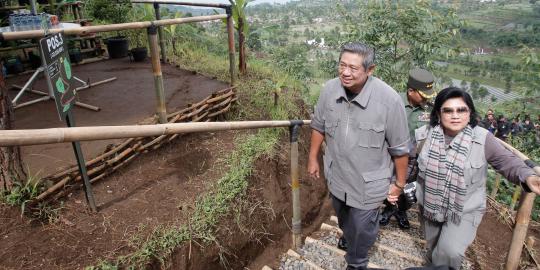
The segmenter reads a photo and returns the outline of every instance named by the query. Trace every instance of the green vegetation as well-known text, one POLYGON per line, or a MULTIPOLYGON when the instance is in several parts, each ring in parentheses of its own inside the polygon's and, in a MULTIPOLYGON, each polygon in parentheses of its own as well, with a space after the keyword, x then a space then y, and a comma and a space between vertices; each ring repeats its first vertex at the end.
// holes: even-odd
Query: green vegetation
MULTIPOLYGON (((254 162, 262 155, 273 155, 275 147, 282 136, 286 134, 286 129, 262 129, 251 135, 246 135, 236 138, 236 150, 232 152, 225 162, 227 171, 209 193, 201 195, 197 200, 194 211, 186 225, 178 227, 158 227, 143 241, 134 241, 134 251, 111 262, 103 261, 87 269, 143 268, 148 263, 156 258, 162 262, 180 245, 192 240, 205 244, 219 244, 214 233, 221 218, 228 214, 232 213, 232 205, 237 205, 239 201, 245 200, 246 191, 248 187, 248 178, 253 170, 254 162)), ((249 62, 250 67, 247 73, 238 81, 237 92, 241 104, 232 117, 239 119, 272 119, 279 120, 300 118, 299 109, 294 102, 301 97, 302 89, 298 88, 300 84, 295 79, 264 61, 254 59, 249 62), (279 101, 276 106, 272 95, 279 88, 279 101)), ((199 31, 198 39, 192 40, 186 39, 175 41, 174 47, 170 46, 168 52, 170 58, 182 67, 228 81, 228 54, 226 44, 226 37, 224 31, 219 31, 216 36, 205 35, 199 31)), ((185 26, 184 31, 190 27, 197 28, 193 26, 185 26)), ((172 45, 172 40, 168 40, 169 45, 172 45)))

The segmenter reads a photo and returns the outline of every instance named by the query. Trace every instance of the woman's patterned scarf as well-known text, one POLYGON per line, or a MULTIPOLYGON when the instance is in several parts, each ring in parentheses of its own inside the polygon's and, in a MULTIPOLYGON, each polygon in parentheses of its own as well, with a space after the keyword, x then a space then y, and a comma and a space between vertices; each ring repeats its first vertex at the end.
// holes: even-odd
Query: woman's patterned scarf
POLYGON ((423 215, 428 219, 433 221, 442 222, 450 220, 456 224, 460 224, 462 215, 465 197, 467 193, 464 175, 464 168, 465 162, 471 147, 472 137, 472 128, 468 125, 454 138, 450 144, 448 149, 446 149, 444 134, 440 125, 436 125, 426 140, 429 144, 425 180, 425 194, 423 215))

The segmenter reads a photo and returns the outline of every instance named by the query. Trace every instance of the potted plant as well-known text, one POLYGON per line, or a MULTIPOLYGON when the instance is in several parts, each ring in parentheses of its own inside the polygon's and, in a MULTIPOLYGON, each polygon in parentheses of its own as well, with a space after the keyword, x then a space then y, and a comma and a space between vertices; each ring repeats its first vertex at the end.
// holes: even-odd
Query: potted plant
POLYGON ((138 62, 140 62, 145 61, 148 55, 148 50, 146 46, 143 45, 146 43, 146 38, 145 31, 144 31, 137 29, 133 29, 135 30, 130 30, 128 33, 128 38, 137 45, 129 51, 130 59, 131 57, 133 61, 138 62))
MULTIPOLYGON (((131 7, 131 2, 128 0, 118 0, 113 3, 108 0, 92 0, 87 3, 86 10, 90 16, 98 20, 110 22, 116 24, 128 22, 129 14, 131 7)), ((105 41, 110 58, 122 58, 128 55, 129 44, 127 38, 118 32, 116 36, 105 39, 105 41)))
MULTIPOLYGON (((146 31, 140 30, 129 30, 129 36, 130 40, 136 44, 136 47, 130 50, 130 55, 134 61, 138 62, 146 60, 148 53, 148 48, 144 45, 148 43, 147 38, 146 31)), ((154 19, 154 11, 152 5, 134 5, 130 12, 129 16, 134 20, 146 21, 150 21, 154 19)))
POLYGON ((68 43, 68 52, 70 60, 71 63, 76 64, 82 62, 83 58, 83 56, 80 49, 73 40, 69 40, 68 43))
POLYGON ((18 74, 24 71, 24 67, 18 55, 8 55, 4 60, 4 65, 8 74, 18 74))

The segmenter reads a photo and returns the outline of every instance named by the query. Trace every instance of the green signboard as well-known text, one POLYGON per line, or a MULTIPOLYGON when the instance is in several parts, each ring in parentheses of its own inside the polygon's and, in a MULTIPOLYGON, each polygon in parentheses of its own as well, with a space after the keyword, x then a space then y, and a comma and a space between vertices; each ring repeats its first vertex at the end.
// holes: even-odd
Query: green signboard
POLYGON ((50 83, 51 90, 55 98, 57 109, 61 119, 65 119, 66 114, 72 107, 75 100, 76 94, 74 85, 75 81, 72 73, 66 41, 61 33, 57 33, 46 37, 40 40, 40 45, 45 66, 45 73, 50 83))

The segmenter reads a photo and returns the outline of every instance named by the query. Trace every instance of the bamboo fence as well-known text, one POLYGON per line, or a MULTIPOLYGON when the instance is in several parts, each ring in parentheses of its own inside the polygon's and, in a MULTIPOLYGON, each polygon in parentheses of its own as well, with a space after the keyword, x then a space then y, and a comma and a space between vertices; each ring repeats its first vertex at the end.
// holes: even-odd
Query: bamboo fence
MULTIPOLYGON (((140 154, 155 150, 177 138, 181 134, 172 134, 150 137, 130 138, 109 147, 101 154, 86 163, 90 182, 94 183, 100 180, 127 164, 140 154)), ((233 86, 216 92, 199 102, 194 104, 190 104, 185 108, 173 113, 167 115, 168 123, 191 122, 208 122, 216 119, 228 111, 237 98, 233 86)), ((77 165, 72 166, 43 178, 43 180, 53 185, 37 196, 33 203, 45 200, 50 198, 57 199, 65 195, 67 191, 72 189, 70 187, 82 185, 81 177, 77 165)), ((152 123, 157 124, 158 120, 153 118, 152 123)))

